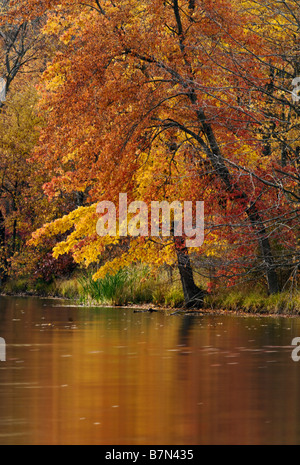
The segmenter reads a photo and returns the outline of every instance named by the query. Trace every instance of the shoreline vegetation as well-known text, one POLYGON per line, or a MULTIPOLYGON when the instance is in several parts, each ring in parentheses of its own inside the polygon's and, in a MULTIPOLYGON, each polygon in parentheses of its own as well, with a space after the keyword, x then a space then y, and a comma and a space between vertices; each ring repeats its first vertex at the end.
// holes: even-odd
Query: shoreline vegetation
POLYGON ((0 293, 11 295, 28 295, 73 299, 81 305, 139 306, 176 309, 188 312, 194 307, 212 312, 243 311, 253 314, 300 315, 299 285, 300 281, 300 100, 299 1, 246 2, 178 0, 168 1, 132 0, 113 2, 97 0, 88 3, 50 0, 46 2, 0 0, 1 31, 0 56, 0 293))
MULTIPOLYGON (((0 287, 0 296, 15 296, 49 298, 54 298, 74 301, 79 305, 92 308, 96 306, 125 307, 136 309, 151 309, 166 310, 175 313, 228 313, 287 316, 300 315, 300 291, 296 289, 290 289, 274 295, 268 295, 262 285, 253 286, 253 282, 237 285, 230 288, 218 288, 205 295, 203 305, 196 309, 188 309, 184 307, 184 298, 179 276, 169 270, 165 270, 158 274, 150 274, 146 266, 121 270, 115 275, 107 275, 102 279, 95 282, 92 278, 92 273, 78 271, 72 276, 64 278, 54 278, 49 282, 24 278, 9 280, 0 287)), ((198 284, 200 288, 205 289, 207 285, 199 280, 198 284)))

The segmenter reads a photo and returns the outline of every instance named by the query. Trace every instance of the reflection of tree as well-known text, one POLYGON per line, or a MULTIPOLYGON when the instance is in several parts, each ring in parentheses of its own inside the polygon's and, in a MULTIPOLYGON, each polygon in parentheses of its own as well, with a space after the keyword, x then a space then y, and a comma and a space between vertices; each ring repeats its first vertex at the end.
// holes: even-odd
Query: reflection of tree
POLYGON ((187 315, 183 317, 181 326, 178 332, 178 344, 181 345, 188 346, 189 344, 189 340, 190 332, 194 325, 195 321, 195 317, 190 315, 187 315))

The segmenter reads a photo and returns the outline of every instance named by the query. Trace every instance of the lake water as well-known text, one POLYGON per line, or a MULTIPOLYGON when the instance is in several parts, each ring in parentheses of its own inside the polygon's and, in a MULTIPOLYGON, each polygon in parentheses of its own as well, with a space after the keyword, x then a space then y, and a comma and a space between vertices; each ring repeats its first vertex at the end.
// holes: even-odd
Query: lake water
POLYGON ((0 445, 82 444, 127 445, 276 444, 300 444, 300 362, 294 362, 291 357, 291 340, 300 335, 300 318, 218 315, 195 316, 169 315, 162 313, 134 313, 132 309, 84 308, 56 300, 0 297, 0 336, 6 340, 6 361, 0 361, 0 445))

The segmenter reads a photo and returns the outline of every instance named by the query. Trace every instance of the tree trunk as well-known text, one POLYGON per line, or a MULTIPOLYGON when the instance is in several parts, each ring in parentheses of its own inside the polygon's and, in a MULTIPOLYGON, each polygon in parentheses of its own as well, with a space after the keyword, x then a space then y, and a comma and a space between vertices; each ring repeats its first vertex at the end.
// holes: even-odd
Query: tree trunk
MULTIPOLYGON (((0 261, 2 256, 4 260, 4 257, 3 253, 5 246, 5 220, 1 210, 0 211, 0 253, 1 251, 0 257, 0 261)), ((5 267, 5 263, 0 263, 0 286, 6 280, 7 276, 6 268, 5 267)))
POLYGON ((16 247, 17 229, 17 219, 14 219, 13 226, 13 231, 12 250, 11 255, 13 255, 15 253, 16 247))
POLYGON ((188 250, 185 244, 184 238, 180 237, 174 237, 175 248, 177 256, 178 264, 179 271, 183 290, 184 294, 185 307, 188 308, 194 307, 195 308, 201 308, 203 305, 204 291, 199 288, 195 283, 191 264, 188 250))
POLYGON ((279 292, 278 276, 275 270, 275 265, 273 256, 269 240, 267 236, 267 232, 258 212, 254 204, 247 210, 247 214, 253 228, 256 232, 258 239, 264 262, 264 267, 268 285, 268 290, 270 294, 275 294, 279 292))
POLYGON ((0 247, 3 247, 5 244, 5 224, 3 215, 1 209, 0 212, 0 247))

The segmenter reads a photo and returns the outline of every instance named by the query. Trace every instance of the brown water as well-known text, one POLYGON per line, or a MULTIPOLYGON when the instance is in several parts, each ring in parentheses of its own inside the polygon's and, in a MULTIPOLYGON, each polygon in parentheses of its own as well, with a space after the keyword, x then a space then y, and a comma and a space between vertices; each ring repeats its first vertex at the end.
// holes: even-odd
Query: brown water
POLYGON ((0 444, 35 445, 44 444, 167 445, 227 444, 300 444, 300 364, 291 359, 291 340, 300 334, 300 318, 241 317, 235 316, 170 316, 163 314, 134 313, 131 309, 84 308, 68 306, 61 301, 24 298, 0 298, 0 336, 6 340, 6 362, 0 362, 0 444))

